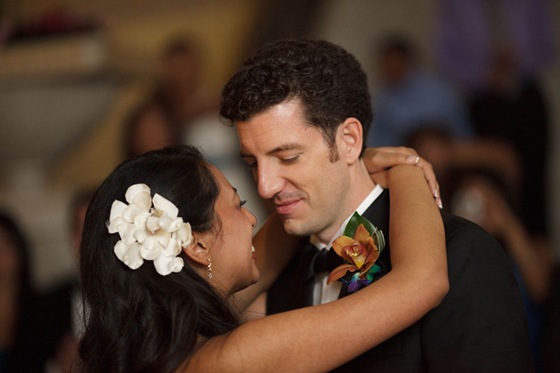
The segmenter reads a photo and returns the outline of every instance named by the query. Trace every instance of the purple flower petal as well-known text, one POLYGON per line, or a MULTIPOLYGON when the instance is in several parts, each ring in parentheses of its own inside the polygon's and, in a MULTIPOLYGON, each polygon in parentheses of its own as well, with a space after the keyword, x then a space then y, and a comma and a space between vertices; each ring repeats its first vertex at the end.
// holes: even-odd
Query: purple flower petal
POLYGON ((348 292, 351 293, 355 292, 360 289, 360 282, 358 281, 351 281, 348 286, 348 292))

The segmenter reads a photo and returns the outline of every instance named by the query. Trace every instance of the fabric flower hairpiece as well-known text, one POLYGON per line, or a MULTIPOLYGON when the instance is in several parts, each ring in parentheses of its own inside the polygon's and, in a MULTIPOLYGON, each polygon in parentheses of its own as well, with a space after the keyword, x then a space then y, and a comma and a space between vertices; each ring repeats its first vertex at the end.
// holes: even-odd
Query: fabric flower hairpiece
POLYGON ((354 292, 376 280, 375 276, 379 273, 381 269, 379 265, 375 264, 381 253, 385 245, 385 239, 382 231, 378 229, 368 220, 355 212, 348 223, 342 236, 338 237, 332 244, 332 249, 347 262, 334 269, 330 274, 327 280, 327 285, 339 279, 348 286, 348 293, 354 292), (354 273, 348 280, 347 272, 354 273))
POLYGON ((118 200, 114 201, 111 208, 110 216, 107 226, 109 233, 118 233, 121 239, 114 245, 114 252, 118 259, 134 271, 141 266, 145 260, 153 260, 155 269, 160 275, 165 276, 173 272, 180 272, 184 265, 183 259, 178 256, 183 248, 188 246, 192 240, 192 232, 190 224, 183 222, 182 218, 178 216, 178 208, 171 202, 156 193, 152 200, 150 188, 145 184, 134 184, 127 189, 125 196, 128 205, 118 200))

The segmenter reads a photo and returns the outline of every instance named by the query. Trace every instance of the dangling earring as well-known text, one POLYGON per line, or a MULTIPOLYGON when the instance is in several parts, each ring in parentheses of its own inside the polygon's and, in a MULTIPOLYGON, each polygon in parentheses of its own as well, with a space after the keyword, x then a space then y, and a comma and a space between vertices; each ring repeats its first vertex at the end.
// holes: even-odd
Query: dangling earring
POLYGON ((210 258, 207 258, 208 263, 207 268, 207 274, 209 279, 212 279, 213 277, 211 265, 212 267, 212 264, 210 258))

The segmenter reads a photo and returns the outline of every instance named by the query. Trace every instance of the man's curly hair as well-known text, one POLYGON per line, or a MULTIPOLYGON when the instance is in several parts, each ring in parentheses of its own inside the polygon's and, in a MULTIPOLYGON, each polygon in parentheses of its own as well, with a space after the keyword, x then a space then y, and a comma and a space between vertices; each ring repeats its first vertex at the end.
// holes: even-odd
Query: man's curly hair
POLYGON ((262 112, 273 106, 295 98, 300 100, 304 109, 304 114, 309 124, 320 129, 327 144, 333 149, 335 142, 335 135, 338 127, 346 118, 355 117, 360 121, 363 127, 363 136, 365 140, 373 118, 370 97, 366 75, 358 61, 350 54, 340 47, 329 42, 309 40, 282 40, 265 45, 253 57, 249 58, 227 83, 222 92, 220 115, 233 123, 248 120, 253 116, 262 112))

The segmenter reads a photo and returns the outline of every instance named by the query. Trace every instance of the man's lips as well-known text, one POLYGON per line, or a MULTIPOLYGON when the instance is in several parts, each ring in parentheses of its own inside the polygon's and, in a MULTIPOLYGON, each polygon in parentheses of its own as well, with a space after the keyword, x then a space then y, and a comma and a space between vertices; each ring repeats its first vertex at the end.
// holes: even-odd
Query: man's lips
POLYGON ((299 200, 288 201, 276 204, 275 203, 277 213, 281 215, 287 215, 291 213, 299 204, 301 200, 297 199, 299 200))

